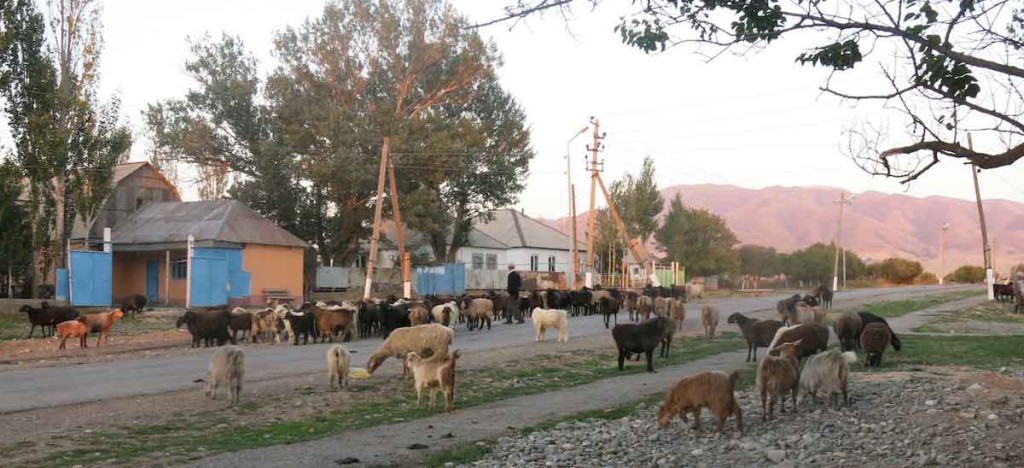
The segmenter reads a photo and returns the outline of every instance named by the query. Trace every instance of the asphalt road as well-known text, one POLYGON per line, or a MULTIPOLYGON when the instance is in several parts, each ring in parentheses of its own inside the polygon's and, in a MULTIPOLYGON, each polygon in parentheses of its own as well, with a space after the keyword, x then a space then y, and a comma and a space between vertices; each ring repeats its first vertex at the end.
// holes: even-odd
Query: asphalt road
MULTIPOLYGON (((203 377, 214 348, 183 351, 180 356, 128 359, 67 366, 5 371, 0 373, 0 413, 21 411, 117 398, 131 397, 177 391, 195 387, 194 380, 203 377)), ((255 381, 323 371, 326 344, 300 346, 246 346, 246 381, 255 381)), ((529 324, 511 326, 498 323, 491 330, 468 332, 461 326, 457 330, 455 346, 464 352, 525 344, 533 341, 533 330, 529 324)), ((834 305, 840 308, 845 301, 887 300, 930 293, 937 289, 953 290, 957 287, 916 286, 901 288, 867 289, 836 293, 834 305)), ((782 295, 733 298, 712 301, 721 313, 720 330, 725 329, 725 317, 734 312, 747 312, 773 308, 782 295)), ((569 338, 606 333, 601 316, 570 318, 569 338)), ((355 366, 365 367, 365 360, 381 342, 377 339, 355 341, 346 345, 352 353, 355 366)), ((694 330, 700 327, 696 303, 689 303, 683 330, 694 330)), ((398 368, 399 363, 390 361, 383 366, 398 368)), ((619 320, 627 320, 626 313, 619 313, 619 320)), ((549 339, 554 339, 553 333, 549 331, 549 339)))

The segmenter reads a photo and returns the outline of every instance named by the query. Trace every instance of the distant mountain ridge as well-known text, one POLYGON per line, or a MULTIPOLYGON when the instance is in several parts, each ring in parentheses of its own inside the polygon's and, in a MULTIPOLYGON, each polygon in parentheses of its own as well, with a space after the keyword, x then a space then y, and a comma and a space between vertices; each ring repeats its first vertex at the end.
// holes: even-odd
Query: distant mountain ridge
MULTIPOLYGON (((940 266, 941 225, 948 221, 945 270, 949 272, 963 264, 983 265, 982 244, 976 204, 971 201, 939 196, 917 197, 868 191, 857 195, 845 209, 843 244, 866 259, 877 260, 897 256, 921 261, 927 271, 939 272, 940 266)), ((830 187, 773 187, 750 189, 727 185, 701 184, 671 186, 660 190, 666 203, 659 217, 664 215, 671 200, 679 193, 685 206, 705 208, 724 218, 742 243, 765 245, 786 253, 819 242, 830 243, 835 235, 838 208, 835 203, 842 189, 830 187)), ((1024 262, 1024 203, 996 199, 983 201, 996 270, 1006 273, 1011 266, 1024 262)), ((564 232, 570 230, 568 217, 545 221, 564 232)), ((577 215, 578 235, 585 239, 587 211, 577 215)))

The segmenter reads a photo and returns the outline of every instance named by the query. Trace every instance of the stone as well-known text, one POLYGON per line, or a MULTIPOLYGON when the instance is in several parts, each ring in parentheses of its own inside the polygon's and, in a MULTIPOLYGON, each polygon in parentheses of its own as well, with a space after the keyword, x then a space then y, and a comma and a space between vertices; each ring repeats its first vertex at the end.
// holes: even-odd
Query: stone
POLYGON ((570 451, 575 449, 576 448, 574 444, 568 443, 566 443, 561 445, 561 447, 560 447, 562 451, 570 451))
POLYGON ((938 404, 937 400, 927 400, 925 403, 926 406, 934 406, 938 404))
POLYGON ((976 418, 976 414, 974 411, 966 410, 965 411, 961 411, 957 413, 957 416, 964 419, 972 419, 976 418))
POLYGON ((765 455, 768 460, 776 464, 782 462, 786 457, 786 450, 772 449, 771 450, 767 450, 765 455))

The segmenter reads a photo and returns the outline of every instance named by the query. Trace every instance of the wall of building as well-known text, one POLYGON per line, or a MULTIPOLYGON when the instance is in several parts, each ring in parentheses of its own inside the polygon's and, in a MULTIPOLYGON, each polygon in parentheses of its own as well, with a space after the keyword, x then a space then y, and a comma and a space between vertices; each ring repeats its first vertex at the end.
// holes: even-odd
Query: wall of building
MULTIPOLYGON (((508 250, 506 254, 507 258, 506 263, 514 263, 517 270, 524 271, 531 271, 531 256, 536 255, 538 258, 539 264, 536 270, 545 272, 549 271, 549 257, 555 257, 555 266, 554 271, 558 272, 567 273, 571 271, 572 259, 572 252, 565 250, 555 250, 535 248, 515 248, 508 250)), ((585 252, 581 252, 579 255, 581 261, 585 261, 585 252)))
MULTIPOLYGON (((159 261, 158 285, 159 297, 155 303, 162 304, 169 300, 170 305, 181 306, 185 305, 186 283, 184 279, 171 279, 168 285, 167 274, 166 251, 154 252, 114 252, 112 277, 113 285, 112 297, 116 305, 132 294, 139 294, 146 295, 146 267, 149 260, 155 260, 159 261)), ((185 259, 185 250, 171 251, 171 263, 185 259)))
MULTIPOLYGON (((180 201, 173 187, 158 173, 148 166, 143 166, 119 182, 111 195, 98 213, 89 233, 89 238, 93 240, 102 240, 103 228, 108 227, 113 228, 126 220, 142 207, 150 203, 172 201, 180 201)), ((72 237, 84 237, 84 226, 80 220, 76 219, 72 237)))
POLYGON ((250 287, 252 304, 258 304, 263 302, 263 289, 284 289, 299 302, 303 296, 304 275, 303 266, 304 249, 299 247, 268 246, 264 245, 248 244, 243 250, 243 270, 251 273, 251 280, 250 287))

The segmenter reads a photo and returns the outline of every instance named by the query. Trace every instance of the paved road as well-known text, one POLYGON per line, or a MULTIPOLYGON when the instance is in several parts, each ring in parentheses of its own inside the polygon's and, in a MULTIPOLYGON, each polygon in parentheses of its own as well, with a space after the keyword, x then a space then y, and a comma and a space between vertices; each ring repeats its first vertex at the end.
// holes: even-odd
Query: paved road
MULTIPOLYGON (((132 359, 67 366, 5 371, 0 373, 0 413, 5 413, 117 398, 156 394, 194 388, 193 379, 203 377, 212 349, 183 351, 180 356, 132 359)), ((301 346, 246 346, 246 380, 256 381, 322 371, 326 344, 301 346)), ((464 351, 499 348, 528 343, 534 339, 530 324, 509 326, 498 323, 489 331, 470 333, 459 327, 456 337, 456 346, 464 351)), ((844 302, 893 298, 927 294, 939 289, 952 291, 956 287, 921 286, 902 288, 868 289, 837 293, 834 306, 842 307, 844 302)), ((724 321, 730 313, 772 309, 783 295, 736 298, 715 300, 724 321)), ((606 333, 600 316, 570 319, 570 338, 606 333)), ((381 341, 375 339, 354 342, 347 345, 360 367, 381 341)), ((694 305, 690 305, 684 330, 693 330, 699 327, 694 305)), ((385 366, 398 366, 390 361, 385 366)))

